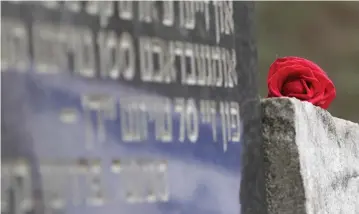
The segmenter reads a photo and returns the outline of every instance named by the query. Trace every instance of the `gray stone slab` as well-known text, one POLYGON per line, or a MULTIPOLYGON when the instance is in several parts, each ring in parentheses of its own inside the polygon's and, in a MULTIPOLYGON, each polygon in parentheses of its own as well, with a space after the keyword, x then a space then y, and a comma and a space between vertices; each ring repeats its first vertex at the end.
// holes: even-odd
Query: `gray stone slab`
POLYGON ((266 191, 266 195, 268 206, 268 213, 287 214, 305 213, 309 214, 328 213, 359 214, 359 125, 333 116, 328 112, 307 102, 303 102, 293 98, 273 98, 262 100, 262 112, 264 160, 266 191))

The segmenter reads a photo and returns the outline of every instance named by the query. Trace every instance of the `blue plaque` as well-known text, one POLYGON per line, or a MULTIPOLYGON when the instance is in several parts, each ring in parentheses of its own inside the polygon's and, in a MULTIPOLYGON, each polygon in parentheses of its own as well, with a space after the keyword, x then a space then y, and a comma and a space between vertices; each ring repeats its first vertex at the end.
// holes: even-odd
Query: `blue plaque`
MULTIPOLYGON (((253 13, 251 3, 206 1, 200 2, 175 2, 171 1, 151 2, 112 1, 64 2, 51 1, 37 2, 2 2, 1 36, 2 144, 2 190, 1 213, 88 214, 94 213, 155 214, 234 214, 245 213, 247 209, 240 198, 240 189, 250 190, 242 184, 247 170, 241 168, 242 160, 256 149, 249 150, 250 141, 258 139, 259 133, 255 76, 255 50, 251 32, 251 17, 253 13)), ((245 193, 244 200, 251 200, 257 193, 245 193)))

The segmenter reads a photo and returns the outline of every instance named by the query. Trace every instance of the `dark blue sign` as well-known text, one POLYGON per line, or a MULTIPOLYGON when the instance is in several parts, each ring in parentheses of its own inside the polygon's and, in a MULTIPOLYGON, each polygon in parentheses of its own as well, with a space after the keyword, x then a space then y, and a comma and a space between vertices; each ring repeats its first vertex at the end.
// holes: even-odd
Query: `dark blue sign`
POLYGON ((244 46, 247 54, 253 53, 240 39, 236 39, 233 2, 52 2, 36 2, 7 2, 2 4, 1 92, 2 112, 2 213, 62 213, 77 214, 81 213, 182 214, 239 214, 241 209, 239 198, 241 178, 241 150, 243 143, 244 125, 249 103, 256 102, 255 93, 249 89, 247 95, 241 90, 253 88, 243 66, 252 63, 235 48, 244 46))

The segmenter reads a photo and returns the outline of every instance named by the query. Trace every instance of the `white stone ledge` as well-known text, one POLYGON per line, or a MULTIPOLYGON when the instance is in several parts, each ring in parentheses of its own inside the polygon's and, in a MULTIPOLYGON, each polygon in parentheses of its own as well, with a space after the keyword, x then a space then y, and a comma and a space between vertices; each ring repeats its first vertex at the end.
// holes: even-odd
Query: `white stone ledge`
POLYGON ((272 98, 262 100, 262 123, 264 142, 264 153, 266 187, 266 195, 269 214, 295 214, 299 213, 314 214, 359 214, 359 125, 348 121, 331 116, 329 112, 313 105, 308 102, 304 102, 291 98, 272 98))

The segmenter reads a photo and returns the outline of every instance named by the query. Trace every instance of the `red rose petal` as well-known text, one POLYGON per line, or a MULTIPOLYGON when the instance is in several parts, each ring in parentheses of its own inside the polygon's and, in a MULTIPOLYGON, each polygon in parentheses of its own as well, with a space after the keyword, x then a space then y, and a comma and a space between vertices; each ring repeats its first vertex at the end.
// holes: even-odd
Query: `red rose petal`
POLYGON ((306 93, 305 88, 301 80, 302 79, 294 79, 294 80, 286 82, 283 86, 282 90, 282 94, 286 95, 287 94, 293 93, 298 94, 304 94, 306 93))
POLYGON ((296 79, 300 79, 304 78, 302 76, 305 75, 305 79, 312 81, 315 81, 313 73, 312 74, 311 70, 305 67, 299 66, 286 66, 288 67, 279 68, 277 72, 273 73, 273 74, 268 81, 268 85, 269 95, 271 97, 277 97, 284 96, 286 95, 281 93, 282 90, 281 90, 284 85, 286 81, 290 81, 296 79), (313 76, 311 80, 310 76, 313 76))
POLYGON ((314 92, 311 87, 312 83, 308 81, 308 82, 304 79, 299 80, 301 81, 305 89, 305 93, 309 96, 307 97, 312 97, 314 94, 314 92))

